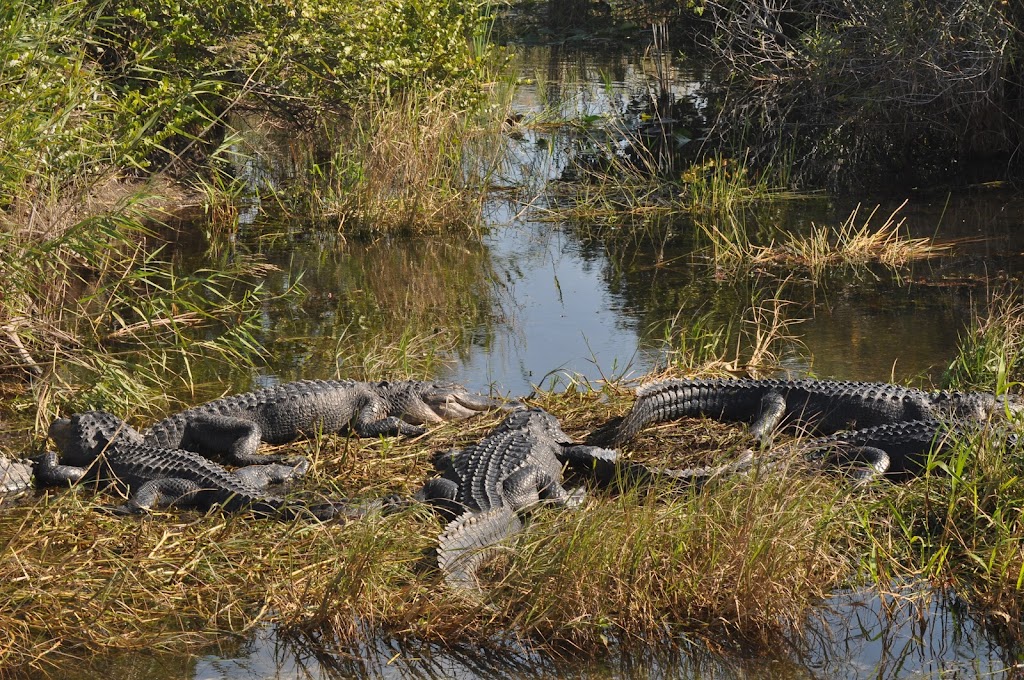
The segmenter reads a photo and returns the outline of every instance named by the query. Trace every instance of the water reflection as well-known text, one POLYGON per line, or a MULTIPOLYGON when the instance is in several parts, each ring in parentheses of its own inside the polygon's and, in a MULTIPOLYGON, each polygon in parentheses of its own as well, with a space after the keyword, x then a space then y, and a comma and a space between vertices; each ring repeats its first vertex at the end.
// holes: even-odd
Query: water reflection
POLYGON ((476 644, 444 646, 417 640, 401 640, 370 634, 370 641, 356 647, 336 646, 322 640, 295 639, 280 637, 272 626, 262 628, 244 642, 226 642, 199 655, 143 654, 136 653, 98 659, 60 674, 64 678, 105 676, 110 680, 190 678, 202 680, 354 678, 601 678, 630 680, 644 678, 844 678, 945 677, 1005 677, 1018 671, 1021 646, 1001 647, 951 598, 933 593, 924 585, 910 584, 882 597, 871 590, 837 593, 814 614, 797 636, 759 654, 711 649, 719 646, 681 638, 672 650, 663 646, 639 647, 596 658, 553 657, 538 653, 513 640, 485 639, 476 644))

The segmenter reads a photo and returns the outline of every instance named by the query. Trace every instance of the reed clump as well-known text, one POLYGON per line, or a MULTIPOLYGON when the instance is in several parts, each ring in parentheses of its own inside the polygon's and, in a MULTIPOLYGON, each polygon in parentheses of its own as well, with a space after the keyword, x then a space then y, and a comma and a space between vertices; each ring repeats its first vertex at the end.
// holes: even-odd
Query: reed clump
POLYGON ((811 233, 804 235, 790 233, 766 245, 755 244, 744 229, 734 220, 725 220, 726 230, 712 221, 697 220, 697 224, 711 247, 716 265, 720 270, 740 273, 767 267, 805 270, 815 279, 821 278, 827 271, 837 267, 848 269, 878 263, 894 271, 911 261, 936 257, 950 250, 954 244, 938 242, 929 238, 915 238, 904 234, 907 219, 897 215, 906 204, 905 200, 877 228, 871 224, 880 207, 876 207, 860 222, 860 205, 837 227, 812 225, 811 233))
POLYGON ((464 86, 393 92, 382 86, 342 120, 331 118, 317 125, 315 133, 302 135, 298 147, 290 140, 286 153, 299 153, 300 172, 285 178, 278 196, 284 210, 300 219, 349 235, 418 234, 446 232, 478 233, 482 207, 492 172, 499 164, 503 146, 497 139, 504 115, 504 106, 466 105, 464 86))

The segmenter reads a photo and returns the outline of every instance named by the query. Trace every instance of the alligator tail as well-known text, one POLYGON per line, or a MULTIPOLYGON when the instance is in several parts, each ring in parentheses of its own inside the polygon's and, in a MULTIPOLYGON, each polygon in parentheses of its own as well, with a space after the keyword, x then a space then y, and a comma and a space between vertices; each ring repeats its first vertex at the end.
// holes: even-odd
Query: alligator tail
POLYGON ((466 513, 450 522, 441 535, 437 552, 439 566, 447 583, 454 588, 465 589, 478 589, 475 573, 480 566, 499 551, 497 544, 504 539, 516 533, 522 528, 522 524, 515 512, 507 507, 498 507, 486 511, 466 513))

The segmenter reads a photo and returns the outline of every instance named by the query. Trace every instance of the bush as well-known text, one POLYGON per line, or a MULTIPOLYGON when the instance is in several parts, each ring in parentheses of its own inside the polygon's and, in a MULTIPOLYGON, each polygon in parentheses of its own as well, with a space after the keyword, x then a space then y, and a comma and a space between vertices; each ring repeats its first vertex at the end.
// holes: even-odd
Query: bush
POLYGON ((795 158, 794 179, 806 186, 846 187, 899 178, 910 182, 950 178, 968 163, 980 160, 1007 160, 1024 140, 1024 76, 1019 65, 1024 40, 1017 3, 992 3, 979 0, 943 0, 933 3, 908 3, 901 0, 792 0, 731 0, 721 3, 708 2, 706 15, 713 28, 709 43, 717 59, 728 71, 719 136, 729 144, 749 146, 751 161, 768 167, 784 153, 795 158))

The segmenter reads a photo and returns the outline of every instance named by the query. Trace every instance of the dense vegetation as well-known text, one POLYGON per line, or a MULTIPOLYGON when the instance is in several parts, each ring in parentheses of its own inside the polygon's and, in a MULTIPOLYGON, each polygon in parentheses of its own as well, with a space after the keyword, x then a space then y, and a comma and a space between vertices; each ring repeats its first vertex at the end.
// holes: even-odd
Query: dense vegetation
MULTIPOLYGON (((199 206, 188 231, 228 232, 238 226, 239 204, 264 194, 264 206, 300 210, 305 218, 328 217, 349 232, 369 225, 378 230, 425 230, 472 225, 476 203, 463 195, 459 144, 449 140, 466 129, 466 113, 477 99, 488 62, 483 19, 477 3, 442 0, 243 2, 214 7, 199 1, 77 2, 22 0, 0 6, 0 270, 7 291, 0 302, 2 368, 8 378, 56 373, 72 389, 57 400, 112 405, 138 401, 148 388, 166 383, 169 365, 192 383, 192 359, 200 354, 242 365, 259 360, 252 324, 267 293, 258 283, 267 271, 257 259, 223 258, 216 270, 195 270, 160 253, 161 242, 179 237, 160 226, 199 206), (296 137, 323 138, 304 181, 286 189, 261 183, 253 136, 263 122, 296 137), (209 326, 210 334, 185 336, 184 328, 209 326)), ((45 389, 30 398, 44 413, 50 407, 45 389)))

